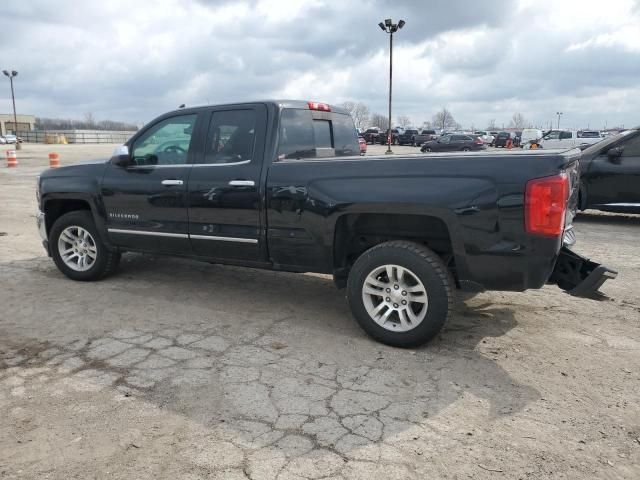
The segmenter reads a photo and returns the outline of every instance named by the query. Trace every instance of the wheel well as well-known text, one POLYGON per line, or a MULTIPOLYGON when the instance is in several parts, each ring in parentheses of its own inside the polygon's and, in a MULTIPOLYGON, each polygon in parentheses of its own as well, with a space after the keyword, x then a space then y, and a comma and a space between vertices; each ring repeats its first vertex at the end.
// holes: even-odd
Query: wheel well
POLYGON ((341 217, 336 224, 334 247, 334 273, 338 284, 348 276, 348 272, 355 261, 363 252, 380 243, 392 240, 410 240, 427 246, 442 258, 445 263, 455 277, 455 268, 451 241, 448 229, 445 223, 439 218, 425 215, 401 214, 349 214, 341 217))
POLYGON ((72 211, 85 210, 90 211, 90 206, 87 201, 75 199, 54 199, 46 202, 44 207, 45 211, 46 229, 48 233, 57 219, 63 215, 72 211))

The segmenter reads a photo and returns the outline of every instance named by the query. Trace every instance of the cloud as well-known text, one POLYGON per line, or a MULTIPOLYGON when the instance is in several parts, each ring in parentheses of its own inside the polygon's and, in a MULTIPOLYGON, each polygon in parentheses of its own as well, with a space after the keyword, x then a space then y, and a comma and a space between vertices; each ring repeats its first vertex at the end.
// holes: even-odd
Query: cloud
MULTIPOLYGON (((321 100, 336 103, 351 99, 368 104, 373 111, 386 111, 388 82, 388 38, 376 25, 385 18, 406 19, 407 25, 394 38, 394 115, 409 115, 418 125, 446 105, 463 125, 484 126, 489 119, 507 123, 515 110, 536 123, 547 124, 557 110, 563 110, 566 125, 639 124, 640 96, 640 9, 638 1, 612 0, 605 5, 590 1, 539 2, 534 0, 470 2, 462 0, 433 1, 331 0, 286 1, 282 0, 179 0, 86 2, 31 0, 5 0, 0 23, 5 39, 0 45, 0 55, 6 68, 14 68, 20 72, 15 84, 19 111, 52 117, 79 117, 91 110, 95 117, 144 122, 184 102, 188 105, 283 97, 321 100)), ((8 88, 0 88, 0 110, 9 110, 8 88)))

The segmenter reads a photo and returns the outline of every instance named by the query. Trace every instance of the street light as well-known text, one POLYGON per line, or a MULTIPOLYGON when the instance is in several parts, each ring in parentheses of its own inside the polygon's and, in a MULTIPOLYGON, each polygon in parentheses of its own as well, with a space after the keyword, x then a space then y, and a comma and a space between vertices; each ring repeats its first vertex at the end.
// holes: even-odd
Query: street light
POLYGON ((380 22, 378 25, 384 32, 389 34, 390 46, 389 54, 390 52, 389 75, 389 108, 387 142, 388 148, 385 154, 392 154, 391 143, 392 133, 391 135, 392 115, 392 66, 393 44, 393 34, 402 28, 407 23, 403 20, 400 20, 397 24, 393 24, 392 19, 385 19, 384 23, 380 22))
POLYGON ((13 85, 13 78, 18 75, 18 72, 14 70, 9 71, 7 70, 3 70, 3 74, 9 78, 11 87, 11 93, 13 106, 14 122, 14 133, 16 136, 16 148, 17 150, 21 149, 21 146, 17 139, 17 131, 18 127, 16 111, 15 102, 14 90, 13 85))
POLYGON ((557 127, 559 131, 560 128, 560 119, 563 114, 563 112, 557 112, 558 120, 557 127))

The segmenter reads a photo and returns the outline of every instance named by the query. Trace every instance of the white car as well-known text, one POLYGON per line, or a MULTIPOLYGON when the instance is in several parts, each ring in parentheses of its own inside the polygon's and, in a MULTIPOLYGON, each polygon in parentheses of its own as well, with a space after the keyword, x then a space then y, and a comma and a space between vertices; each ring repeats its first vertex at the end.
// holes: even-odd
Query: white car
POLYGON ((5 138, 2 136, 0 136, 0 144, 5 144, 7 143, 5 138))
POLYGON ((529 128, 524 128, 521 135, 520 146, 524 149, 530 149, 533 144, 537 146, 540 140, 543 136, 543 132, 539 129, 529 128))
POLYGON ((481 137, 485 144, 490 145, 492 144, 495 138, 490 132, 484 131, 475 131, 474 133, 475 135, 479 135, 481 137))
POLYGON ((15 144, 18 142, 18 138, 14 135, 10 134, 6 134, 4 137, 5 143, 8 144, 15 144))
POLYGON ((545 133, 539 143, 539 147, 546 149, 569 149, 578 147, 585 148, 602 140, 601 136, 593 137, 586 137, 578 136, 578 130, 552 130, 545 133))

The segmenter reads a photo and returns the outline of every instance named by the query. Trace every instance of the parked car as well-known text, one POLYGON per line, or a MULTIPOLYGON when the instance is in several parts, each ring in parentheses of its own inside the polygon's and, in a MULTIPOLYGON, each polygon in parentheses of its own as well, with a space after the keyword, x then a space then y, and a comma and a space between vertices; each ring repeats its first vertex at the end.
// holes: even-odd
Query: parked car
POLYGON ((578 147, 583 149, 595 143, 602 141, 602 139, 599 135, 596 137, 578 137, 578 130, 556 130, 558 129, 546 132, 539 143, 539 147, 547 149, 553 148, 566 149, 574 148, 578 147))
POLYGON ((415 140, 419 133, 417 129, 406 129, 397 136, 399 145, 411 145, 415 146, 415 140))
POLYGON ((581 179, 579 197, 579 209, 596 209, 606 211, 640 213, 640 126, 614 136, 611 136, 600 142, 590 146, 583 151, 580 163, 581 179))
POLYGON ((371 144, 378 143, 378 137, 380 133, 380 129, 376 128, 369 128, 363 133, 363 137, 365 140, 366 144, 371 144))
POLYGON ((4 138, 6 144, 11 144, 22 143, 22 139, 12 134, 6 134, 5 133, 4 138))
POLYGON ((499 132, 495 138, 494 142, 494 146, 498 148, 499 147, 506 147, 509 139, 513 142, 515 136, 513 132, 509 132, 504 131, 500 132, 499 132))
POLYGON ((529 129, 525 129, 522 131, 520 145, 524 149, 537 148, 539 142, 543 135, 542 130, 538 129, 531 128, 529 129))
POLYGON ((474 134, 478 135, 482 138, 483 142, 487 145, 492 145, 494 141, 495 137, 489 132, 485 131, 475 131, 474 134))
POLYGON ((0 144, 4 144, 3 145, 7 143, 5 138, 3 137, 5 136, 0 136, 0 144))
POLYGON ((366 154, 367 148, 367 144, 364 138, 365 137, 359 136, 358 138, 360 155, 362 156, 366 154))
POLYGON ((468 135, 450 134, 452 135, 445 135, 435 140, 424 143, 421 148, 421 152, 463 151, 480 150, 486 148, 481 138, 468 135))
POLYGON ((415 136, 414 141, 414 146, 422 146, 426 142, 430 141, 435 140, 440 136, 435 130, 431 129, 423 129, 419 134, 415 136))
MULTIPOLYGON (((523 291, 553 283, 579 297, 593 294, 607 278, 615 278, 615 272, 582 257, 567 248, 576 240, 571 231, 578 190, 578 153, 538 151, 530 155, 489 154, 449 155, 447 160, 411 155, 375 156, 360 160, 357 136, 348 110, 317 102, 277 101, 185 108, 162 115, 138 131, 106 161, 71 165, 42 172, 37 183, 37 223, 44 247, 62 273, 73 280, 92 281, 115 272, 122 252, 131 251, 191 257, 209 262, 285 271, 332 274, 338 287, 346 287, 350 309, 361 327, 374 338, 390 345, 406 347, 421 344, 436 336, 451 313, 455 288, 523 291), (155 136, 179 142, 158 152, 149 140, 155 136)), ((261 285, 246 283, 247 296, 261 285)))
MULTIPOLYGON (((399 145, 399 138, 401 131, 394 127, 391 131, 391 145, 399 145)), ((378 143, 381 145, 387 145, 388 143, 389 130, 388 129, 378 135, 378 143)))
POLYGON ((516 131, 511 133, 513 133, 513 146, 516 147, 520 147, 521 143, 521 141, 522 131, 516 131))

